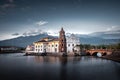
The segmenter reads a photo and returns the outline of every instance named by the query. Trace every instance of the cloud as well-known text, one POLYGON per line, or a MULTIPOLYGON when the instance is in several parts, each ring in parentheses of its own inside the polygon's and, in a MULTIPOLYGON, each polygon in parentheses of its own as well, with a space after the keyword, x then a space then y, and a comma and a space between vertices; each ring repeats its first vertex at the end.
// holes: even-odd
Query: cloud
POLYGON ((106 30, 105 34, 120 34, 120 27, 118 26, 114 26, 107 28, 107 32, 106 30))
POLYGON ((3 9, 10 8, 14 8, 15 6, 15 4, 11 4, 7 3, 6 4, 0 5, 1 8, 3 9))
POLYGON ((8 2, 13 3, 15 1, 13 0, 8 0, 8 2))
POLYGON ((17 5, 14 4, 14 0, 7 0, 7 2, 5 3, 0 5, 0 8, 3 9, 9 8, 13 8, 17 5))
POLYGON ((12 36, 18 36, 19 34, 20 33, 16 33, 12 34, 12 36))
POLYGON ((8 1, 2 4, 0 4, 0 15, 6 15, 8 9, 12 9, 16 7, 16 4, 14 4, 14 0, 5 0, 8 1))
POLYGON ((36 25, 42 26, 48 23, 47 21, 40 21, 35 23, 38 24, 36 25))
POLYGON ((113 26, 108 28, 107 27, 107 31, 120 31, 120 26, 113 26))
POLYGON ((117 27, 118 26, 113 26, 108 28, 107 27, 107 31, 111 31, 116 29, 117 27))
POLYGON ((37 29, 35 30, 30 30, 23 33, 23 36, 33 36, 41 34, 42 34, 46 33, 42 31, 43 30, 37 29))

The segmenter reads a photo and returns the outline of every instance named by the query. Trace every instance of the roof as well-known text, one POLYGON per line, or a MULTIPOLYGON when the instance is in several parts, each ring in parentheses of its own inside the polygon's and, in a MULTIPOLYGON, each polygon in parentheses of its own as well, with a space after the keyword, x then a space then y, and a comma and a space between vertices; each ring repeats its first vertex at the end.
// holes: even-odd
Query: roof
POLYGON ((49 36, 47 37, 41 38, 44 39, 53 39, 53 37, 49 36))
POLYGON ((48 42, 55 41, 59 41, 59 39, 57 38, 55 38, 51 40, 48 42))
POLYGON ((44 40, 41 40, 33 43, 44 42, 48 42, 44 40))
POLYGON ((55 41, 59 41, 59 39, 58 38, 54 38, 54 39, 47 41, 43 40, 43 39, 39 41, 33 43, 45 42, 50 42, 55 41))

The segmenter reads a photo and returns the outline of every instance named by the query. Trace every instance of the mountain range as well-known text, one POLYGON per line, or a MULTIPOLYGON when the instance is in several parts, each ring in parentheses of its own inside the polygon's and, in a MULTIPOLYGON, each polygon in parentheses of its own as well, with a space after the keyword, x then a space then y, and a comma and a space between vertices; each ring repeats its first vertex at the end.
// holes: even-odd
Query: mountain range
MULTIPOLYGON (((114 32, 110 33, 112 32, 94 32, 96 33, 86 34, 88 35, 78 34, 74 34, 80 39, 80 43, 83 44, 91 44, 95 45, 104 44, 112 44, 119 43, 120 41, 120 35, 119 37, 120 33, 119 32, 113 33, 114 32)), ((46 33, 41 33, 36 35, 32 36, 34 35, 26 36, 21 36, 16 38, 4 40, 2 41, 0 41, 0 46, 11 46, 26 47, 28 45, 32 44, 32 43, 41 39, 41 38, 48 37, 48 36, 51 37, 55 37, 57 36, 53 36, 46 33)), ((66 36, 70 35, 72 33, 66 33, 66 36)))

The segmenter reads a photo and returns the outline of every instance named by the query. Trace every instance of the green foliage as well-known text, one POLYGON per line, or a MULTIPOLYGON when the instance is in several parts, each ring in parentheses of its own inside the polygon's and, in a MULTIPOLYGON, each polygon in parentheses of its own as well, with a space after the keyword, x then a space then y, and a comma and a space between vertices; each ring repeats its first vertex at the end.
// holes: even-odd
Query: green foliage
POLYGON ((120 49, 120 43, 116 44, 104 45, 106 44, 96 45, 84 44, 76 45, 79 46, 81 50, 85 50, 96 49, 112 49, 117 50, 115 49, 120 49))

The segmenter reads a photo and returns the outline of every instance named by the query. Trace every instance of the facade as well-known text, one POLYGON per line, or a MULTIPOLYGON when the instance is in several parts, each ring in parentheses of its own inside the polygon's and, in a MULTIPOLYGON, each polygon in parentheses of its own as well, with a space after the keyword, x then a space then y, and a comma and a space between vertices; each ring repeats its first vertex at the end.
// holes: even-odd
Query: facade
POLYGON ((72 34, 71 36, 67 37, 65 35, 65 31, 63 29, 62 27, 59 33, 59 38, 55 38, 47 37, 42 39, 38 41, 33 43, 34 45, 34 53, 44 53, 45 52, 49 53, 53 53, 66 52, 64 53, 68 52, 66 53, 74 52, 74 50, 75 46, 80 44, 79 39, 75 37, 76 36, 72 34))
POLYGON ((67 53, 71 53, 74 52, 74 51, 76 48, 75 49, 76 45, 80 45, 80 41, 79 38, 77 38, 74 34, 70 34, 72 35, 66 37, 67 41, 66 40, 67 44, 67 53))
POLYGON ((28 53, 33 53, 34 51, 34 45, 28 45, 26 48, 25 52, 28 53))
POLYGON ((34 48, 35 46, 34 52, 37 53, 50 52, 51 53, 52 52, 56 53, 59 52, 59 39, 58 38, 54 39, 54 38, 47 37, 40 40, 41 41, 34 42, 34 48))

